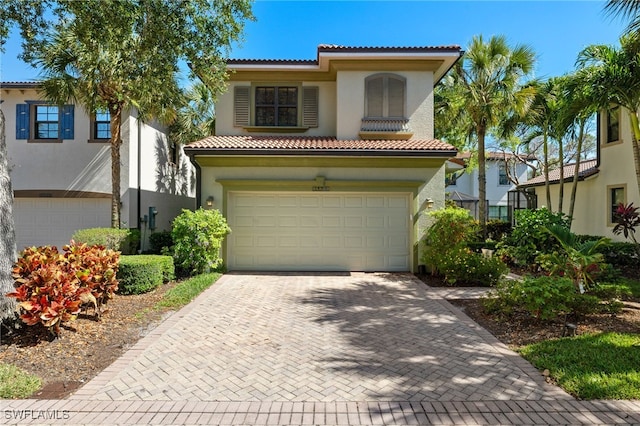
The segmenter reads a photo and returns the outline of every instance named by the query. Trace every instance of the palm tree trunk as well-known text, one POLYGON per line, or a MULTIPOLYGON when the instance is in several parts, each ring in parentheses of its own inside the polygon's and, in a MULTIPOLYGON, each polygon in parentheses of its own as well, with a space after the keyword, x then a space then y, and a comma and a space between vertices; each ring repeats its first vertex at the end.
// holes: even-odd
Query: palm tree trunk
POLYGON ((14 298, 9 298, 5 296, 6 293, 14 291, 14 281, 12 277, 12 270, 13 264, 16 260, 16 242, 13 209, 13 195, 9 171, 5 132, 5 120, 3 112, 0 109, 0 232, 2 236, 0 239, 0 322, 9 321, 15 318, 16 310, 16 302, 14 298))
POLYGON ((112 188, 111 219, 111 228, 120 228, 121 219, 120 214, 121 199, 120 192, 120 147, 122 143, 121 134, 122 107, 119 105, 110 109, 111 125, 110 123, 111 137, 110 143, 111 149, 112 188))
POLYGON ((559 137, 558 142, 558 153, 560 161, 560 166, 559 173, 560 171, 559 184, 559 193, 558 208, 558 212, 562 213, 563 211, 564 184, 564 164, 563 139, 559 137))
POLYGON ((478 137, 478 178, 479 200, 479 221, 483 238, 486 238, 486 219, 487 215, 486 190, 486 169, 485 146, 485 129, 481 128, 477 131, 478 137))
POLYGON ((572 224, 573 220, 575 204, 578 182, 579 178, 579 172, 581 160, 581 153, 583 145, 584 133, 586 122, 585 118, 580 118, 579 130, 578 143, 576 151, 576 161, 574 169, 570 199, 569 216, 570 224, 572 224))
POLYGON ((543 137, 543 146, 544 160, 543 169, 545 180, 546 206, 549 211, 552 211, 551 197, 549 181, 549 165, 548 140, 548 136, 545 130, 543 137))

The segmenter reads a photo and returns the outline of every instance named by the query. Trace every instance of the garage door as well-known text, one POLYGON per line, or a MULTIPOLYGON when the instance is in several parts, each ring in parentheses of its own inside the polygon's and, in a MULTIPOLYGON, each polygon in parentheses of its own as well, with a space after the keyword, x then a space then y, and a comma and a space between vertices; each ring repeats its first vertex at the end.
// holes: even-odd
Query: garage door
POLYGON ((228 199, 229 205, 227 215, 232 232, 228 237, 227 263, 230 270, 346 271, 410 271, 410 199, 408 194, 342 193, 262 193, 230 192, 228 199))
POLYGON ((14 211, 17 245, 18 251, 27 246, 56 245, 60 249, 63 245, 68 244, 73 233, 79 229, 110 226, 110 204, 110 198, 17 198, 14 201, 14 211))

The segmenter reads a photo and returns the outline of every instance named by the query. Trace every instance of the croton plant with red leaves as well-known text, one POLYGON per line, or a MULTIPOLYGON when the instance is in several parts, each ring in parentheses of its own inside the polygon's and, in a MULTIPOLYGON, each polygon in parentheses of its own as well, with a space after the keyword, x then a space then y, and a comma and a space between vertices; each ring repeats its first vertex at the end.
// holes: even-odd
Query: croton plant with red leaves
POLYGON ((84 305, 93 305, 96 315, 100 314, 101 308, 113 295, 117 288, 116 274, 119 260, 119 253, 100 246, 88 246, 84 244, 77 244, 72 241, 70 245, 63 247, 63 253, 58 252, 57 248, 49 246, 27 248, 21 254, 13 269, 16 290, 6 296, 17 298, 21 319, 28 325, 43 324, 57 337, 60 333, 60 326, 64 323, 74 320, 84 305))

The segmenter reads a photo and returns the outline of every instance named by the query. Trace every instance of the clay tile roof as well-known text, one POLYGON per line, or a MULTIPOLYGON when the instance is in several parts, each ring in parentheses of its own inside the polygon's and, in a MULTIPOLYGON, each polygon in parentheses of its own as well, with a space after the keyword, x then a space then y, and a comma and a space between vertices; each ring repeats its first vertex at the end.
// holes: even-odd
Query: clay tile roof
POLYGON ((25 81, 8 81, 6 82, 0 82, 0 88, 16 88, 20 89, 31 88, 37 88, 40 84, 40 82, 36 82, 32 81, 29 82, 25 81))
POLYGON ((185 147, 186 151, 196 154, 225 153, 231 152, 240 153, 257 153, 269 155, 276 155, 284 153, 303 154, 313 154, 332 153, 337 154, 350 152, 373 153, 386 153, 390 155, 409 154, 428 154, 441 157, 454 156, 456 151, 453 146, 436 139, 382 140, 340 140, 334 137, 301 137, 240 135, 238 136, 212 136, 189 144, 185 147))
POLYGON ((416 53, 451 52, 460 53, 461 49, 459 45, 437 46, 399 46, 395 47, 387 46, 373 46, 369 47, 355 46, 347 46, 331 44, 319 44, 317 50, 317 59, 227 59, 227 65, 318 65, 320 52, 363 53, 387 53, 391 52, 402 53, 416 53))
MULTIPOLYGON (((597 160, 593 159, 591 160, 587 160, 580 163, 578 179, 582 180, 599 172, 597 165, 597 160)), ((537 176, 520 185, 522 187, 544 185, 545 181, 544 175, 537 176)), ((564 165, 564 181, 572 180, 574 176, 575 164, 564 165)), ((560 168, 549 171, 549 183, 559 183, 560 177, 560 168)))
MULTIPOLYGON (((484 157, 488 160, 502 160, 506 158, 510 159, 516 156, 512 153, 487 151, 484 157)), ((460 159, 467 160, 471 157, 471 152, 466 151, 464 152, 459 152, 456 157, 460 159)), ((532 154, 523 154, 520 156, 526 160, 531 161, 536 160, 536 157, 532 154)))

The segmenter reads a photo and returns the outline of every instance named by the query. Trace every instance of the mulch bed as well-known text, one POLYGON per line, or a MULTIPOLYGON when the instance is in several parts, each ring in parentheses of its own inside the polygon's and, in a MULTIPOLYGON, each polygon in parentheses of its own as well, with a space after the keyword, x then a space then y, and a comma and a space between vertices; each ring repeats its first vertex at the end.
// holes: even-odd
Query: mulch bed
POLYGON ((59 338, 52 340, 49 332, 43 327, 35 326, 25 327, 13 332, 3 330, 0 339, 0 362, 13 364, 43 379, 43 388, 35 394, 31 398, 52 399, 63 398, 91 379, 112 363, 167 315, 167 311, 157 311, 152 309, 165 293, 177 283, 171 282, 151 292, 140 295, 116 295, 108 303, 106 312, 98 320, 91 310, 86 314, 81 314, 68 327, 64 327, 59 338))

